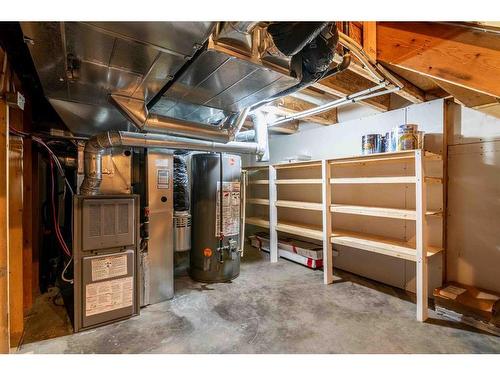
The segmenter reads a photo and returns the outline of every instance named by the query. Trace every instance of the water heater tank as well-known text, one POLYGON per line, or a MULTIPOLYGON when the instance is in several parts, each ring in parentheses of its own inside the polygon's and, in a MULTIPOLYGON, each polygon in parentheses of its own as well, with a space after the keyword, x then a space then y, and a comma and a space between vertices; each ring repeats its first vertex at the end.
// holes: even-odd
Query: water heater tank
POLYGON ((193 279, 204 282, 225 282, 235 278, 239 275, 241 254, 240 249, 241 204, 240 195, 241 160, 239 156, 224 154, 197 154, 192 157, 192 206, 191 210, 192 218, 192 235, 190 259, 190 275, 193 279))

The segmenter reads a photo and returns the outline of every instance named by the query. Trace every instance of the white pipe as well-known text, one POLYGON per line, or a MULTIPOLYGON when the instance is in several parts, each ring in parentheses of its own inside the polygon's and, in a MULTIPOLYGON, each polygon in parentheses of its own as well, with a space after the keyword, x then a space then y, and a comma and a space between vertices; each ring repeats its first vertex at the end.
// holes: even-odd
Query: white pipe
POLYGON ((361 100, 390 93, 392 89, 388 89, 380 92, 374 92, 384 88, 389 84, 388 80, 384 82, 371 88, 367 89, 361 91, 333 101, 329 102, 317 107, 297 113, 293 115, 282 118, 270 124, 270 127, 274 126, 294 120, 312 116, 338 107, 342 105, 355 102, 361 100))
POLYGON ((94 195, 98 194, 102 178, 102 157, 105 151, 110 148, 124 146, 133 147, 156 148, 176 149, 217 152, 243 153, 261 155, 265 154, 264 146, 254 142, 237 142, 219 143, 208 141, 176 137, 160 134, 142 133, 138 133, 119 131, 110 131, 100 134, 89 139, 85 145, 84 156, 84 172, 85 176, 80 189, 83 195, 94 195))

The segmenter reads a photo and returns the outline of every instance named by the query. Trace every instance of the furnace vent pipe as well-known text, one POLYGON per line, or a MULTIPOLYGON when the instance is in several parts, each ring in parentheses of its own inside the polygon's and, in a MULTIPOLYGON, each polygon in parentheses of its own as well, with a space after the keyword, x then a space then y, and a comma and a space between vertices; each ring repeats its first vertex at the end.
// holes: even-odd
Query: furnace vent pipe
POLYGON ((85 176, 80 189, 82 195, 94 195, 98 194, 102 178, 102 157, 106 150, 119 146, 132 147, 157 148, 190 150, 214 152, 223 152, 236 153, 255 154, 261 159, 267 153, 263 145, 255 142, 236 142, 220 143, 209 141, 169 136, 161 134, 141 133, 118 131, 109 131, 95 136, 89 139, 85 145, 84 156, 84 172, 85 176))
POLYGON ((140 130, 146 132, 164 134, 224 143, 234 140, 237 133, 241 128, 248 114, 248 109, 243 110, 239 115, 235 121, 226 121, 220 125, 212 125, 201 123, 182 120, 170 117, 162 116, 157 114, 149 113, 144 101, 112 94, 110 97, 111 102, 140 130))

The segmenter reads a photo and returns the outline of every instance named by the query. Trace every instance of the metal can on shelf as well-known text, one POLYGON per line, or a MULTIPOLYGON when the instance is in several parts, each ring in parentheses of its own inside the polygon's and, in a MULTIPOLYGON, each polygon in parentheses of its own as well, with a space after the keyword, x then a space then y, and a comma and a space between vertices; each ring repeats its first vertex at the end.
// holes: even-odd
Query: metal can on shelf
POLYGON ((394 129, 388 132, 387 132, 384 138, 384 142, 385 144, 384 148, 384 152, 392 152, 396 151, 396 139, 394 131, 394 129))
POLYGON ((418 125, 412 124, 404 124, 397 127, 397 151, 401 151, 412 150, 417 148, 417 139, 418 125))
POLYGON ((362 136, 362 154, 364 155, 369 154, 378 153, 382 152, 382 136, 379 134, 368 134, 362 136))

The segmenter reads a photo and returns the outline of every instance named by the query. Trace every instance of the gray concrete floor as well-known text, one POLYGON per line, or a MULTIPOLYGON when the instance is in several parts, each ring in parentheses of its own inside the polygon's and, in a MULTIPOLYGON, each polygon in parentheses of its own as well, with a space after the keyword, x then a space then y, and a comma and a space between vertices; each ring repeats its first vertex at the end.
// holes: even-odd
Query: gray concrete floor
POLYGON ((176 294, 173 300, 143 308, 140 315, 131 319, 89 331, 22 345, 19 351, 23 353, 500 353, 500 338, 474 330, 464 325, 443 320, 432 311, 430 319, 425 323, 415 321, 415 306, 404 292, 338 270, 334 285, 322 285, 322 273, 284 260, 274 264, 269 264, 267 255, 250 248, 246 253, 239 277, 230 283, 208 285, 194 282, 186 276, 176 280, 176 294))

